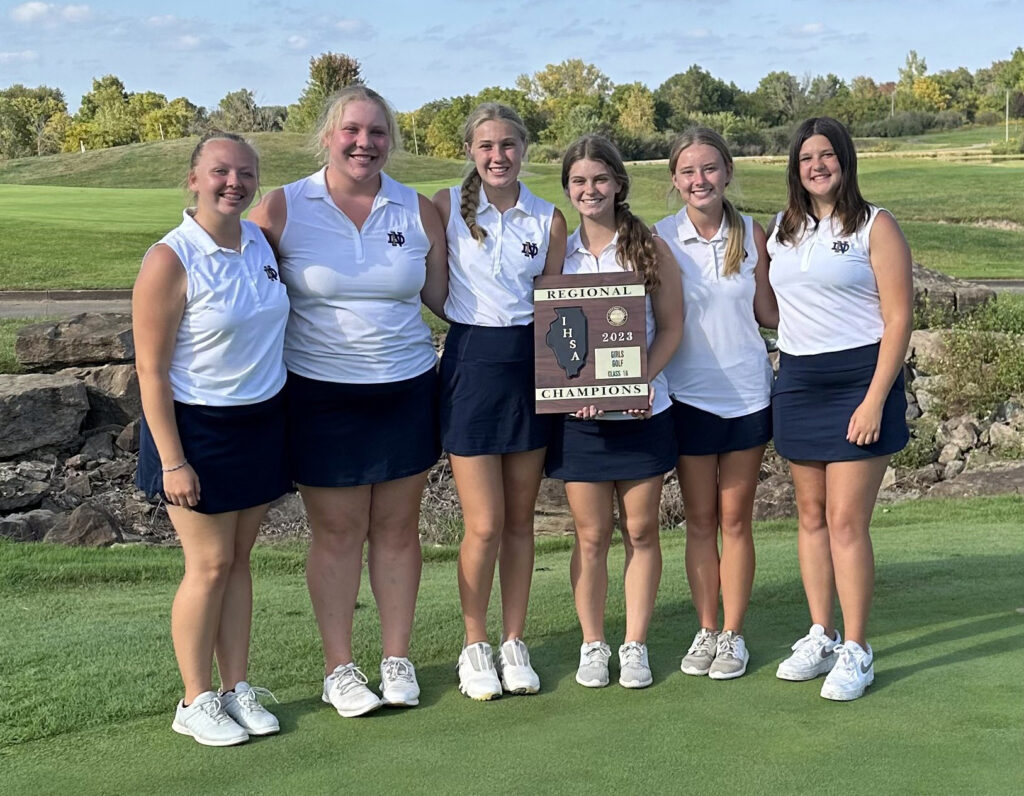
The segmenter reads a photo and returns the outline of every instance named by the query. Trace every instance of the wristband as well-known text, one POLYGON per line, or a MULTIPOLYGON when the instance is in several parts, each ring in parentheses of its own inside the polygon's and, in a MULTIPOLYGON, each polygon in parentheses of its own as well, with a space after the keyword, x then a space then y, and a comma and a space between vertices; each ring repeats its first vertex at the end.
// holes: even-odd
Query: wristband
POLYGON ((168 473, 176 471, 182 468, 188 464, 187 460, 183 460, 181 463, 171 467, 166 468, 162 468, 162 473, 168 473))

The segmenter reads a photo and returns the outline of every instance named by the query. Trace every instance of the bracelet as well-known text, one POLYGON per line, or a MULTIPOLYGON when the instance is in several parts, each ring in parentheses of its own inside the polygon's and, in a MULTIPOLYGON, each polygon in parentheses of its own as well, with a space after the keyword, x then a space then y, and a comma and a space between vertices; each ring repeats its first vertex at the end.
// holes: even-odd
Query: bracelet
POLYGON ((183 460, 181 463, 171 467, 166 468, 162 468, 162 473, 168 473, 176 471, 182 468, 188 464, 187 460, 183 460))

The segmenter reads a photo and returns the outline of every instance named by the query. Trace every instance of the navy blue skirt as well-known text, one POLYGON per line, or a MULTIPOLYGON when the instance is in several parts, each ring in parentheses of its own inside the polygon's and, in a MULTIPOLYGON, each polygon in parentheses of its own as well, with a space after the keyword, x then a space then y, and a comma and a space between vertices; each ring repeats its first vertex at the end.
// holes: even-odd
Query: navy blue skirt
MULTIPOLYGON (((200 500, 193 510, 203 514, 213 514, 241 510, 271 502, 292 488, 286 467, 285 446, 285 390, 268 400, 250 405, 220 407, 174 403, 175 419, 185 457, 196 473, 200 487, 200 500)), ((135 484, 151 498, 163 496, 163 477, 161 461, 149 428, 143 416, 140 431, 138 467, 135 484)))
POLYGON ((770 405, 750 414, 733 418, 724 418, 693 406, 673 399, 672 414, 677 442, 679 456, 694 456, 713 455, 756 448, 766 444, 772 437, 772 410, 770 405))
POLYGON ((783 458, 800 461, 850 461, 892 454, 904 448, 910 438, 905 419, 906 403, 903 372, 899 373, 884 403, 879 440, 869 445, 859 446, 846 441, 846 436, 850 417, 863 400, 875 371, 879 345, 873 344, 852 349, 807 356, 795 356, 780 352, 779 372, 772 391, 772 401, 775 447, 783 458))
POLYGON ((565 481, 598 482, 640 480, 664 474, 676 466, 677 448, 670 411, 663 411, 646 420, 631 419, 617 420, 579 420, 569 416, 558 415, 546 456, 546 475, 565 481))
POLYGON ((505 327, 484 327, 453 323, 448 331, 440 366, 441 393, 440 410, 442 446, 445 451, 460 456, 513 453, 543 448, 548 444, 553 420, 550 415, 537 415, 535 410, 533 325, 505 327))
POLYGON ((288 373, 288 458, 292 479, 298 484, 317 487, 346 487, 379 483, 414 475, 428 469, 438 460, 440 453, 437 419, 437 372, 433 367, 419 376, 396 382, 365 384, 338 383, 315 380, 288 373))

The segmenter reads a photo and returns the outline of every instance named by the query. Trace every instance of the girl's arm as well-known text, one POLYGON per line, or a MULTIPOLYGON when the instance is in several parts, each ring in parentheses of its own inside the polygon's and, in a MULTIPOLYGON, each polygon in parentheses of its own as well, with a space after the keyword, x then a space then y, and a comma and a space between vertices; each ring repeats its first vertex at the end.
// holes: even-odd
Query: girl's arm
POLYGON ((757 322, 761 327, 777 329, 779 318, 778 303, 769 281, 769 265, 770 259, 766 248, 767 238, 765 233, 759 222, 753 221, 753 235, 758 257, 754 272, 755 280, 754 313, 757 322))
POLYGON ((200 485, 194 470, 187 464, 179 468, 185 459, 175 419, 174 406, 169 376, 169 368, 186 302, 187 278, 180 259, 168 246, 159 244, 148 251, 134 286, 132 301, 133 329, 138 374, 143 411, 165 471, 163 475, 164 492, 170 505, 190 507, 196 505, 200 496, 200 485))
POLYGON ((273 250, 276 258, 280 260, 279 242, 283 233, 287 218, 287 206, 283 190, 279 188, 268 193, 250 210, 247 219, 259 225, 273 250))
POLYGON ((885 400, 904 362, 912 328, 913 308, 912 263, 909 247, 895 219, 887 211, 881 211, 876 218, 869 236, 870 262, 878 287, 880 307, 884 325, 876 368, 864 399, 851 416, 848 427, 847 441, 859 445, 875 443, 879 438, 882 413, 885 400))
POLYGON ((562 273, 566 253, 567 225, 563 214, 556 208, 553 213, 548 246, 543 275, 558 275, 562 273))
POLYGON ((431 245, 426 258, 426 280, 421 292, 421 301, 440 319, 447 320, 443 309, 448 296, 448 253, 444 225, 442 225, 438 209, 425 197, 419 194, 420 217, 431 245))

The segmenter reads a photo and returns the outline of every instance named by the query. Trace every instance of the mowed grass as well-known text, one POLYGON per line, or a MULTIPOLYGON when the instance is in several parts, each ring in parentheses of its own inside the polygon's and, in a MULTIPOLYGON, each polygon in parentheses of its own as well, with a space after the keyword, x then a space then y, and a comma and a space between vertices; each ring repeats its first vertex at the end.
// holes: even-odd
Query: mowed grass
MULTIPOLYGON (((973 125, 955 129, 929 132, 919 135, 890 138, 873 137, 856 139, 857 145, 869 149, 880 146, 892 151, 935 150, 943 150, 969 148, 983 150, 989 149, 993 144, 1002 143, 1006 135, 1006 129, 1003 123, 995 125, 973 125)), ((1009 128, 1009 138, 1019 138, 1024 130, 1024 124, 1020 119, 1011 120, 1009 128)))
MULTIPOLYGON (((843 705, 819 698, 820 681, 792 684, 775 679, 774 668, 808 623, 797 570, 793 521, 756 525, 758 569, 745 635, 753 656, 747 676, 727 683, 683 676, 677 665, 697 626, 685 582, 682 533, 664 535, 665 569, 649 641, 655 684, 645 691, 583 689, 573 681, 580 640, 568 584, 568 539, 543 540, 536 561, 527 639, 544 684, 541 695, 474 704, 457 693, 452 667, 462 637, 452 548, 430 549, 421 587, 412 653, 424 692, 419 709, 381 712, 360 720, 343 720, 320 701, 320 648, 302 576, 305 547, 296 543, 257 548, 254 561, 256 598, 251 678, 276 692, 283 733, 233 749, 207 749, 171 732, 169 725, 180 688, 168 635, 168 610, 182 568, 179 550, 131 548, 82 551, 36 545, 0 544, 0 686, 0 759, 5 791, 12 793, 387 793, 534 792, 823 793, 1018 793, 1024 770, 1020 747, 1020 707, 1024 702, 1024 621, 1020 575, 1024 562, 1024 500, 1014 497, 965 501, 920 501, 877 510, 874 523, 877 589, 870 637, 877 655, 876 681, 864 699, 843 705)), ((374 684, 380 651, 376 613, 364 579, 356 621, 356 657, 374 684)), ((621 587, 614 576, 608 604, 608 640, 618 645, 625 624, 621 587)), ((609 569, 621 572, 621 547, 615 545, 609 569)), ((496 599, 492 604, 492 636, 499 634, 496 599)))
MULTIPOLYGON (((81 154, 19 160, 0 165, 0 289, 130 288, 145 250, 178 222, 187 198, 181 184, 191 142, 179 141, 129 146, 81 154)), ((893 157, 864 158, 860 163, 861 187, 869 200, 890 210, 903 226, 916 259, 927 266, 961 277, 991 278, 1024 276, 1024 160, 985 162, 893 157)), ((785 165, 779 160, 739 159, 730 193, 737 206, 766 224, 785 203, 785 165)), ((263 134, 255 137, 263 152, 263 185, 269 188, 297 178, 315 169, 316 162, 305 137, 285 134, 263 134)), ((667 167, 660 163, 632 165, 631 207, 649 223, 677 210, 680 204, 670 196, 667 167)), ((388 172, 428 195, 461 180, 466 163, 396 153, 388 172)), ((557 164, 528 164, 522 177, 535 193, 556 203, 567 216, 571 230, 578 222, 561 188, 557 164)))

